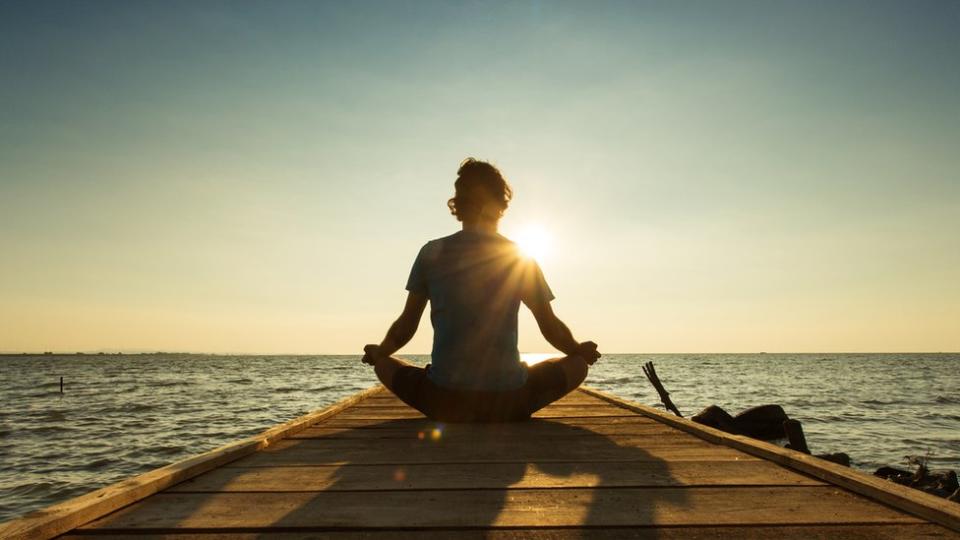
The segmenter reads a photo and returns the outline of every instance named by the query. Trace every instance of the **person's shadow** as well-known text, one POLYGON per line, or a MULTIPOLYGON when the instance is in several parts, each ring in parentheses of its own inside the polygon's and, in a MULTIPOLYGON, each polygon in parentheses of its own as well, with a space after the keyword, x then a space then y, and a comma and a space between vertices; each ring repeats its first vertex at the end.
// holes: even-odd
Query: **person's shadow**
MULTIPOLYGON (((350 461, 339 463, 327 486, 278 519, 271 526, 288 530, 315 527, 342 528, 480 530, 490 527, 618 527, 656 524, 658 511, 674 512, 685 505, 685 494, 671 474, 667 462, 640 447, 644 434, 632 435, 628 420, 621 419, 619 430, 609 418, 541 419, 502 424, 440 424, 425 418, 377 421, 320 439, 297 439, 282 450, 290 464, 327 459, 319 448, 327 445, 331 461, 338 454, 350 461)), ((651 447, 666 448, 656 435, 648 435, 651 447)), ((656 538, 655 530, 646 530, 644 538, 656 538)))

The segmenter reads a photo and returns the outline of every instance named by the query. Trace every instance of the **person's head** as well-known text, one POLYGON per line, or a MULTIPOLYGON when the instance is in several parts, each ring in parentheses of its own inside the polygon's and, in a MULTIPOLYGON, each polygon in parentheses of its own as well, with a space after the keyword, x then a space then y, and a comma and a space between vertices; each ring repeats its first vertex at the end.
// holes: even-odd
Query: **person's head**
POLYGON ((512 197, 512 190, 498 169, 489 163, 471 158, 467 158, 460 165, 455 183, 455 196, 448 200, 447 206, 458 221, 464 222, 491 221, 495 222, 500 219, 505 211, 512 197))

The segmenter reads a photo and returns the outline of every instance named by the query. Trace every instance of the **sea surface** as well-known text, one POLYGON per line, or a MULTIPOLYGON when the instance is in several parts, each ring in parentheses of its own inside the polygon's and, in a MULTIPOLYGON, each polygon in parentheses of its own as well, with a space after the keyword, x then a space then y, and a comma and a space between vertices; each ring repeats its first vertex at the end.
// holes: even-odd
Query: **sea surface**
MULTIPOLYGON (((355 356, 227 356, 154 354, 150 355, 53 355, 0 357, 0 522, 248 436, 327 405, 376 383, 372 370, 355 356)), ((687 417, 714 403, 733 413, 755 405, 777 403, 803 424, 808 444, 814 453, 847 452, 856 468, 871 472, 881 465, 906 466, 905 456, 926 456, 931 468, 960 469, 960 354, 683 354, 669 355, 623 354, 605 356, 591 369, 587 384, 631 400, 659 407, 659 399, 640 369, 644 362, 654 361, 659 375, 675 403, 687 417)), ((411 359, 423 366, 430 357, 413 355, 411 359)), ((543 357, 529 354, 530 362, 543 357)))

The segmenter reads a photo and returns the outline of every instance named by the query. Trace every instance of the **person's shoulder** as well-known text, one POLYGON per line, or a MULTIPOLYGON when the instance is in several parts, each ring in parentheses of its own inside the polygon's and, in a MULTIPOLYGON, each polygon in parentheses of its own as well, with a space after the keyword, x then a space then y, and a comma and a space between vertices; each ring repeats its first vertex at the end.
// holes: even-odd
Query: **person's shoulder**
POLYGON ((459 240, 462 236, 462 231, 457 231, 457 232, 438 238, 429 241, 428 244, 441 244, 447 242, 459 240))
POLYGON ((494 238, 494 241, 499 249, 506 253, 514 256, 520 259, 523 259, 522 252, 518 244, 507 237, 497 233, 494 238))
POLYGON ((499 233, 497 233, 491 237, 497 242, 507 247, 517 248, 518 246, 514 241, 503 235, 499 233))
POLYGON ((518 245, 513 241, 498 232, 490 233, 476 233, 469 237, 471 244, 479 247, 489 252, 491 251, 495 253, 499 256, 518 257, 521 252, 518 245))
POLYGON ((449 243, 456 235, 456 233, 442 237, 429 240, 421 247, 420 252, 422 256, 429 258, 436 258, 439 254, 445 244, 449 243))
POLYGON ((447 244, 454 243, 459 240, 459 233, 455 233, 442 237, 433 239, 426 242, 423 247, 424 250, 433 250, 435 251, 440 249, 447 244))

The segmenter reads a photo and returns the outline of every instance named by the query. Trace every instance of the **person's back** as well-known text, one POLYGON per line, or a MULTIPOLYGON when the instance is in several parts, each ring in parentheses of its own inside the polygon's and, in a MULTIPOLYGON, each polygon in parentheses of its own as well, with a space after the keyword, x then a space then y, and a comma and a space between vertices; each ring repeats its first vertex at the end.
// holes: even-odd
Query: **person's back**
POLYGON ((434 330, 432 361, 427 374, 433 382, 446 388, 480 390, 509 390, 521 387, 526 381, 527 371, 520 359, 517 343, 518 311, 521 302, 548 302, 554 298, 535 261, 521 255, 515 244, 497 233, 466 230, 429 242, 421 250, 413 266, 407 285, 407 290, 428 296, 431 306, 431 320, 434 330))
POLYGON ((406 285, 409 292, 404 310, 379 345, 366 345, 363 361, 374 366, 379 380, 402 400, 432 418, 447 421, 498 421, 522 419, 577 387, 585 379, 589 366, 600 357, 595 342, 578 343, 550 306, 553 295, 535 261, 521 257, 515 245, 497 233, 497 226, 512 197, 512 190, 495 166, 469 158, 461 164, 455 184, 455 196, 447 202, 450 211, 464 225, 461 232, 426 243, 418 254, 406 285), (531 310, 545 339, 568 356, 543 361, 531 367, 521 362, 517 346, 517 315, 521 301, 531 310), (391 356, 414 336, 427 301, 431 303, 431 319, 434 329, 432 364, 423 369, 391 356))

